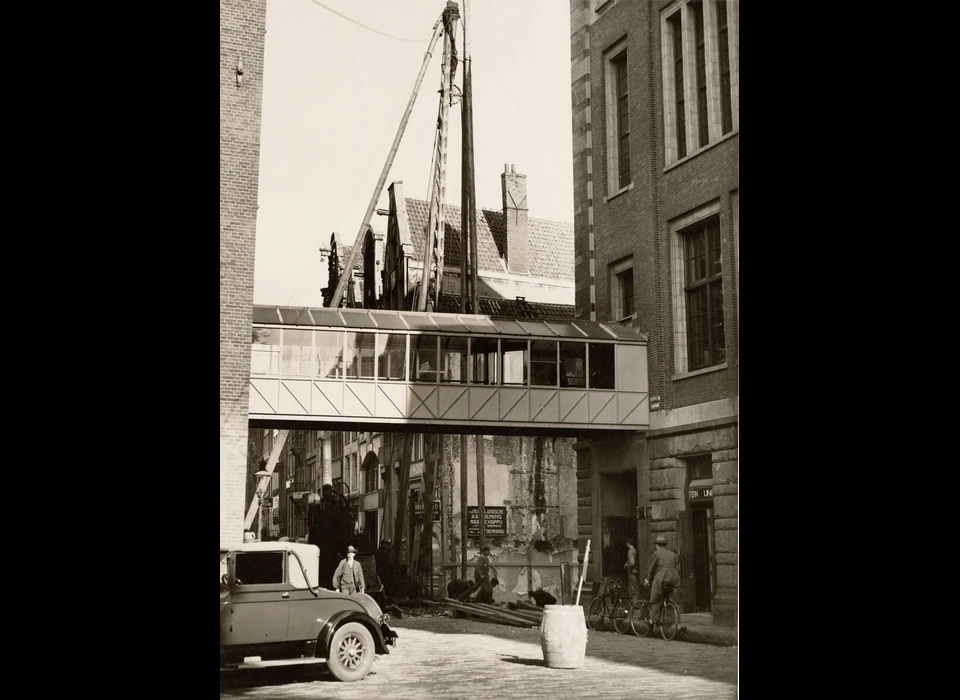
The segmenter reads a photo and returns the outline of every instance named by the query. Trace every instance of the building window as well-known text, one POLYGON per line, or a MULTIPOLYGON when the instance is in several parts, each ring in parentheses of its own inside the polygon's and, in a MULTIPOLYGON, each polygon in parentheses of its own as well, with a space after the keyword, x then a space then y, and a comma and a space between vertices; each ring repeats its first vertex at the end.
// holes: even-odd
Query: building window
POLYGON ((615 389, 615 369, 614 360, 615 346, 611 344, 590 343, 588 363, 589 371, 589 389, 615 389))
POLYGON ((724 329, 724 317, 719 216, 714 216, 681 232, 684 251, 685 283, 685 297, 687 313, 689 370, 693 370, 720 363, 726 359, 724 329))
POLYGON ((379 488, 380 474, 379 465, 364 470, 364 492, 369 493, 375 491, 379 488))
POLYGON ((424 438, 423 434, 414 434, 413 439, 411 461, 414 462, 423 460, 424 448, 424 438))
POLYGON ((717 3, 720 83, 721 96, 722 134, 726 134, 732 131, 733 127, 732 120, 732 103, 728 23, 727 2, 722 0, 717 3))
POLYGON ((554 341, 531 341, 530 357, 531 363, 531 386, 545 386, 556 387, 558 383, 558 343, 554 341))
POLYGON ((615 321, 628 321, 634 317, 634 284, 632 256, 611 265, 609 270, 611 317, 615 321))
POLYGON ((606 100, 608 197, 631 185, 629 134, 630 130, 628 66, 627 58, 625 38, 606 52, 605 86, 606 100))
POLYGON ((348 361, 346 373, 347 379, 374 379, 374 362, 376 343, 376 337, 374 333, 351 332, 345 332, 345 356, 348 361))
POLYGON ((721 364, 726 361, 724 300, 720 204, 717 200, 671 222, 672 285, 671 290, 674 319, 673 328, 674 335, 675 371, 681 373, 702 369, 721 364))
POLYGON ((381 380, 394 380, 403 381, 405 377, 406 345, 406 336, 401 334, 379 334, 378 339, 378 375, 381 380))
POLYGON ((661 48, 663 69, 665 142, 666 164, 671 164, 705 147, 738 128, 738 4, 719 0, 678 0, 664 9, 661 15, 661 48))
POLYGON ((671 49, 671 84, 673 88, 673 96, 674 116, 673 120, 675 139, 676 159, 684 158, 687 154, 686 143, 686 123, 685 100, 684 67, 684 54, 682 40, 683 35, 682 30, 681 13, 677 12, 667 22, 670 31, 671 49))
POLYGON ((688 473, 688 482, 700 479, 712 479, 712 454, 706 454, 687 458, 685 459, 688 473))
POLYGON ((709 124, 707 108, 706 49, 704 27, 704 10, 702 2, 692 2, 691 6, 694 18, 695 58, 698 122, 699 146, 704 148, 709 142, 709 124))
POLYGON ((283 339, 281 371, 282 376, 307 377, 311 376, 312 342, 313 332, 309 331, 285 329, 283 333, 283 339))
POLYGON ((586 388, 586 343, 560 342, 560 387, 586 388))

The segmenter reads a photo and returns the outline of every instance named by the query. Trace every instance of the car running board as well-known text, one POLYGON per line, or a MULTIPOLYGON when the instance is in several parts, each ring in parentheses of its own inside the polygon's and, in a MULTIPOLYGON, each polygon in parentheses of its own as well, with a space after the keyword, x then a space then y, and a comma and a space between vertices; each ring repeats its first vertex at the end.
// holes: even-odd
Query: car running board
POLYGON ((291 666, 309 664, 322 664, 327 662, 327 658, 311 657, 303 657, 303 658, 256 661, 246 661, 236 664, 228 664, 220 668, 234 670, 263 668, 285 666, 291 666))

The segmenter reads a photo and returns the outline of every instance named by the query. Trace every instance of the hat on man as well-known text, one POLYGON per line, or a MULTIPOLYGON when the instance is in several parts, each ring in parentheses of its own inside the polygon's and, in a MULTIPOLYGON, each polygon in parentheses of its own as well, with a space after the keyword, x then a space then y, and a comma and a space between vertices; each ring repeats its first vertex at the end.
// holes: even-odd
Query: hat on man
POLYGON ((356 553, 357 551, 354 546, 350 545, 352 546, 348 546, 347 550, 347 553, 356 553))
POLYGON ((668 544, 668 541, 665 535, 660 535, 655 539, 655 543, 664 545, 668 544))
POLYGON ((247 543, 256 541, 255 533, 251 532, 244 532, 243 539, 243 543, 247 543))

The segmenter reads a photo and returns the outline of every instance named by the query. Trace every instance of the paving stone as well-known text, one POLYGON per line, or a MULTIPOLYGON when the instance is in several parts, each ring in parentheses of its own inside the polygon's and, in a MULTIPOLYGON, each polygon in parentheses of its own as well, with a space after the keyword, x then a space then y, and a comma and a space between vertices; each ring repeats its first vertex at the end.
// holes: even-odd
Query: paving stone
POLYGON ((517 697, 544 698, 573 698, 720 699, 737 697, 738 675, 738 648, 683 642, 589 630, 584 665, 578 669, 548 669, 543 660, 539 629, 526 629, 467 619, 440 617, 410 617, 392 622, 399 635, 399 645, 388 655, 377 657, 372 674, 358 683, 338 683, 321 667, 301 669, 271 669, 225 679, 221 673, 221 698, 346 698, 369 697, 385 700, 418 700, 422 698, 517 697))

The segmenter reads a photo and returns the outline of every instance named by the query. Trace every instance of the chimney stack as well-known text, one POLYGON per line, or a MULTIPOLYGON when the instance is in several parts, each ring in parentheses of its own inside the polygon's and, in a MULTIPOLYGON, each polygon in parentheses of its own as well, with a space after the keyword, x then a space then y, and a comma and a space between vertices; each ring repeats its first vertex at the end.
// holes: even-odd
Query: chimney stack
POLYGON ((502 176, 502 202, 506 231, 506 257, 508 270, 514 274, 529 274, 529 251, 527 194, 526 175, 517 174, 513 164, 505 164, 502 176))

